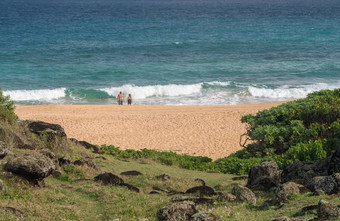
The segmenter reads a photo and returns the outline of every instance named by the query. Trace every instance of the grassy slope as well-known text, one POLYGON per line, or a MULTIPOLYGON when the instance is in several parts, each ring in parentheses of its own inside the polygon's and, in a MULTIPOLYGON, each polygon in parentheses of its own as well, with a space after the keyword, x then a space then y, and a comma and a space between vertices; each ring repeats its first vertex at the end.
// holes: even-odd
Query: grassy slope
MULTIPOLYGON (((94 160, 103 172, 111 172, 118 175, 123 171, 132 170, 138 170, 144 174, 140 177, 123 177, 125 182, 140 188, 141 192, 137 193, 128 190, 124 187, 108 187, 89 181, 73 181, 79 178, 92 178, 101 173, 91 168, 85 167, 71 167, 59 178, 49 177, 45 179, 46 186, 42 188, 33 188, 10 179, 5 178, 1 173, 0 177, 4 182, 7 191, 0 193, 0 207, 10 206, 22 211, 26 216, 27 220, 112 220, 116 218, 123 220, 138 220, 138 218, 147 218, 155 221, 157 211, 169 203, 170 197, 165 195, 152 195, 148 194, 154 186, 167 190, 184 191, 193 186, 198 185, 194 180, 198 178, 205 180, 208 185, 224 193, 230 192, 233 186, 239 184, 244 185, 246 181, 231 181, 232 175, 194 171, 161 165, 147 160, 131 160, 127 162, 115 159, 105 154, 106 160, 99 158, 94 160), (170 175, 171 179, 167 181, 159 181, 154 177, 164 173, 170 175)), ((222 220, 272 220, 277 217, 285 215, 292 216, 304 206, 315 204, 322 198, 327 200, 334 204, 339 205, 340 201, 339 197, 324 196, 320 197, 310 197, 306 194, 294 197, 289 204, 278 210, 273 207, 268 211, 261 210, 258 206, 254 206, 244 203, 217 202, 211 205, 200 205, 199 210, 203 212, 211 212, 222 220)), ((94 157, 98 156, 80 147, 74 145, 67 149, 57 149, 57 155, 67 155, 72 161, 85 156, 94 157)), ((19 218, 0 209, 0 220, 15 220, 19 218)), ((273 195, 263 193, 257 193, 258 205, 273 195)), ((14 154, 22 154, 28 150, 11 149, 14 154)), ((1 167, 6 162, 6 158, 1 161, 1 167)))

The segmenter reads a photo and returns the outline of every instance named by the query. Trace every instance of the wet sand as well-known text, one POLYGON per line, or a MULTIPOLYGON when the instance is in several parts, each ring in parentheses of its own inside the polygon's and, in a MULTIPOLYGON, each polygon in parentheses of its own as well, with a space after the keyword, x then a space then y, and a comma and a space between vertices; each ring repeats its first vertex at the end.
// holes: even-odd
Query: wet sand
POLYGON ((186 154, 196 156, 207 156, 213 159, 223 158, 236 151, 241 149, 239 143, 240 137, 246 130, 246 125, 240 122, 241 117, 248 114, 255 114, 258 110, 268 109, 282 103, 267 103, 263 104, 256 104, 221 106, 146 106, 90 105, 53 105, 31 106, 18 106, 15 111, 21 120, 39 120, 51 123, 60 124, 65 130, 68 137, 86 141, 91 143, 100 145, 105 144, 118 146, 123 149, 141 149, 145 148, 163 151, 172 151, 181 154, 186 154))

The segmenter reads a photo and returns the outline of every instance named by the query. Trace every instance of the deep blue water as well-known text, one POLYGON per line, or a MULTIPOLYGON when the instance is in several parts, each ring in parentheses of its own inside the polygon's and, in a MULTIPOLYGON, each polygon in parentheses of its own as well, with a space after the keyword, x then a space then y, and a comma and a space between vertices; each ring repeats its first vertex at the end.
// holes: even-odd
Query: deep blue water
POLYGON ((274 0, 125 0, 56 0, 52 1, 40 0, 0 0, 0 88, 20 105, 39 104, 112 104, 120 90, 126 94, 131 93, 135 104, 214 105, 267 102, 293 99, 305 97, 308 93, 322 89, 340 88, 340 0, 317 1, 313 0, 286 1, 274 0))

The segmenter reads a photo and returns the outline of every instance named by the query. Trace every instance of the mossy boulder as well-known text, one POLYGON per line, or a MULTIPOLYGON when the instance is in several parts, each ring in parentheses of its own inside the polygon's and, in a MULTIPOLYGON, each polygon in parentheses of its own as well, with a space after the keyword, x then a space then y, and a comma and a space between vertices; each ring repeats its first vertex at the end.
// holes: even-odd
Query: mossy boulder
POLYGON ((35 183, 42 180, 52 174, 56 168, 54 162, 49 158, 39 153, 36 153, 32 154, 26 154, 22 156, 15 156, 9 159, 7 163, 4 166, 4 170, 8 172, 11 172, 24 178, 35 183))

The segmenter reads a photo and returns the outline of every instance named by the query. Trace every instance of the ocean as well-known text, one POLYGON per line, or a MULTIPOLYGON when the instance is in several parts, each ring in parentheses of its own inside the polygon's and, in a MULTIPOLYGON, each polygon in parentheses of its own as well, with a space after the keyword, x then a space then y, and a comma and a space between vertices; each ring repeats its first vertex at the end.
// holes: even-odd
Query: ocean
POLYGON ((133 104, 144 105, 230 105, 282 101, 306 97, 308 93, 323 89, 334 89, 340 87, 340 0, 334 0, 177 0, 39 0, 0 0, 0 89, 19 105, 62 104, 116 104, 116 96, 121 90, 125 95, 132 94, 133 104))

